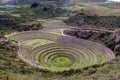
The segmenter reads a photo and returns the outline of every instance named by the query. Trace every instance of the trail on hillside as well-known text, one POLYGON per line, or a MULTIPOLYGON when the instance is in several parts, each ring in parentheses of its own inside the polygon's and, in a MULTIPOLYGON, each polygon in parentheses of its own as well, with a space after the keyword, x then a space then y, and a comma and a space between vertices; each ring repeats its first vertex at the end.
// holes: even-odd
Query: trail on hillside
POLYGON ((41 30, 47 30, 60 29, 64 29, 69 28, 69 26, 65 24, 62 20, 41 20, 39 21, 43 23, 41 24, 45 27, 41 30))

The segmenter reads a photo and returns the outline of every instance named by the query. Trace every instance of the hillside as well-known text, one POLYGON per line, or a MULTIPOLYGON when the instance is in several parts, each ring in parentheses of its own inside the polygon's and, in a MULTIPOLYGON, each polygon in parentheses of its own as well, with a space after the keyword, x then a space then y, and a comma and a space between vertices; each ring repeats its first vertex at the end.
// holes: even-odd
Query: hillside
POLYGON ((109 8, 114 9, 120 9, 120 2, 106 2, 108 3, 103 3, 97 4, 100 6, 109 8))
POLYGON ((80 27, 83 26, 87 26, 88 25, 94 27, 98 27, 101 28, 99 27, 110 28, 108 29, 112 28, 110 29, 115 28, 120 28, 119 25, 120 27, 119 20, 120 22, 120 17, 114 16, 101 16, 93 15, 89 15, 82 13, 80 13, 76 15, 71 17, 66 20, 65 19, 65 23, 71 26, 76 26, 80 27))
POLYGON ((81 2, 106 2, 108 0, 72 0, 70 1, 81 2))
POLYGON ((111 8, 107 6, 103 2, 107 0, 0 0, 0 80, 120 80, 120 13, 120 9, 115 8, 111 8), (6 5, 8 4, 16 4, 14 5, 6 5), (70 3, 63 4, 67 2, 70 3))
POLYGON ((5 4, 22 4, 27 3, 28 5, 28 3, 41 2, 46 2, 59 4, 60 3, 64 3, 68 1, 66 0, 1 0, 0 3, 5 4))
POLYGON ((0 3, 7 4, 20 4, 27 3, 40 2, 49 2, 56 3, 65 4, 67 2, 106 2, 108 0, 1 0, 0 3))
POLYGON ((81 38, 84 39, 85 39, 97 42, 101 43, 107 46, 111 49, 117 54, 115 55, 120 55, 120 51, 119 53, 120 49, 120 42, 119 44, 120 36, 120 30, 115 30, 117 31, 111 30, 104 30, 106 29, 102 30, 104 29, 89 28, 70 28, 72 29, 65 30, 64 33, 69 35, 74 36, 81 39, 81 38))

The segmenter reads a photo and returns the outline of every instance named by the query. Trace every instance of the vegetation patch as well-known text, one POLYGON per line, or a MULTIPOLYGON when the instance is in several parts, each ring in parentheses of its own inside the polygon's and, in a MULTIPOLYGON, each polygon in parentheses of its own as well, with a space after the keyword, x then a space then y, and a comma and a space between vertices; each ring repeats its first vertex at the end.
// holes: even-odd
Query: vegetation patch
POLYGON ((54 58, 51 63, 55 66, 60 67, 65 67, 70 65, 71 61, 70 62, 69 58, 65 57, 56 57, 58 58, 54 58))
POLYGON ((52 31, 47 32, 49 31, 46 32, 57 35, 59 36, 62 35, 62 30, 50 30, 52 31))
POLYGON ((83 68, 97 64, 101 64, 107 61, 114 59, 115 57, 113 52, 104 46, 97 43, 96 43, 89 41, 84 40, 75 38, 74 37, 66 36, 56 35, 54 34, 37 31, 30 31, 26 32, 22 32, 9 35, 6 37, 12 40, 18 41, 19 43, 19 49, 18 53, 17 53, 20 58, 24 61, 38 68, 45 70, 48 69, 46 70, 61 72, 67 70, 67 71, 73 69, 77 70, 75 69, 83 68))
POLYGON ((53 43, 54 42, 49 40, 43 39, 34 39, 32 40, 26 40, 21 43, 22 44, 24 44, 27 48, 31 48, 32 49, 38 46, 44 45, 49 43, 53 43))
POLYGON ((120 7, 120 3, 118 2, 107 2, 98 4, 100 6, 110 8, 115 9, 119 9, 120 7))

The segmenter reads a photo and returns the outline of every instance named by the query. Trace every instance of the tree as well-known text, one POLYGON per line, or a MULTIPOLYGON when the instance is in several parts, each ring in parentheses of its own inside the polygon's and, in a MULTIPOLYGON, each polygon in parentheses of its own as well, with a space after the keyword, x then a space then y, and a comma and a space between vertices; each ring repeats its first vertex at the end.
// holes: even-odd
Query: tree
POLYGON ((35 8, 39 6, 40 5, 36 2, 35 1, 32 5, 31 3, 31 8, 35 8))

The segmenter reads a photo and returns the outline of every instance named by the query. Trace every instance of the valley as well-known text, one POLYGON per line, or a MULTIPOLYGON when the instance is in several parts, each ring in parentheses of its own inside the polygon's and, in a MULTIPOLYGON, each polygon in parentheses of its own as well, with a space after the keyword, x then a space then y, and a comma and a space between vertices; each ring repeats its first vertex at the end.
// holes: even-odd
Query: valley
MULTIPOLYGON (((106 0, 102 0, 99 2, 94 1, 87 2, 90 0, 83 2, 85 1, 73 1, 69 2, 65 1, 66 3, 61 2, 57 1, 51 3, 51 1, 44 1, 40 2, 30 1, 29 3, 23 2, 18 2, 13 5, 9 5, 3 4, 0 5, 0 59, 1 57, 0 64, 0 80, 119 80, 120 78, 120 27, 119 23, 120 17, 119 13, 120 13, 118 6, 112 7, 115 3, 110 2, 109 4, 103 2, 106 0)), ((14 4, 11 1, 10 4, 14 4)))

